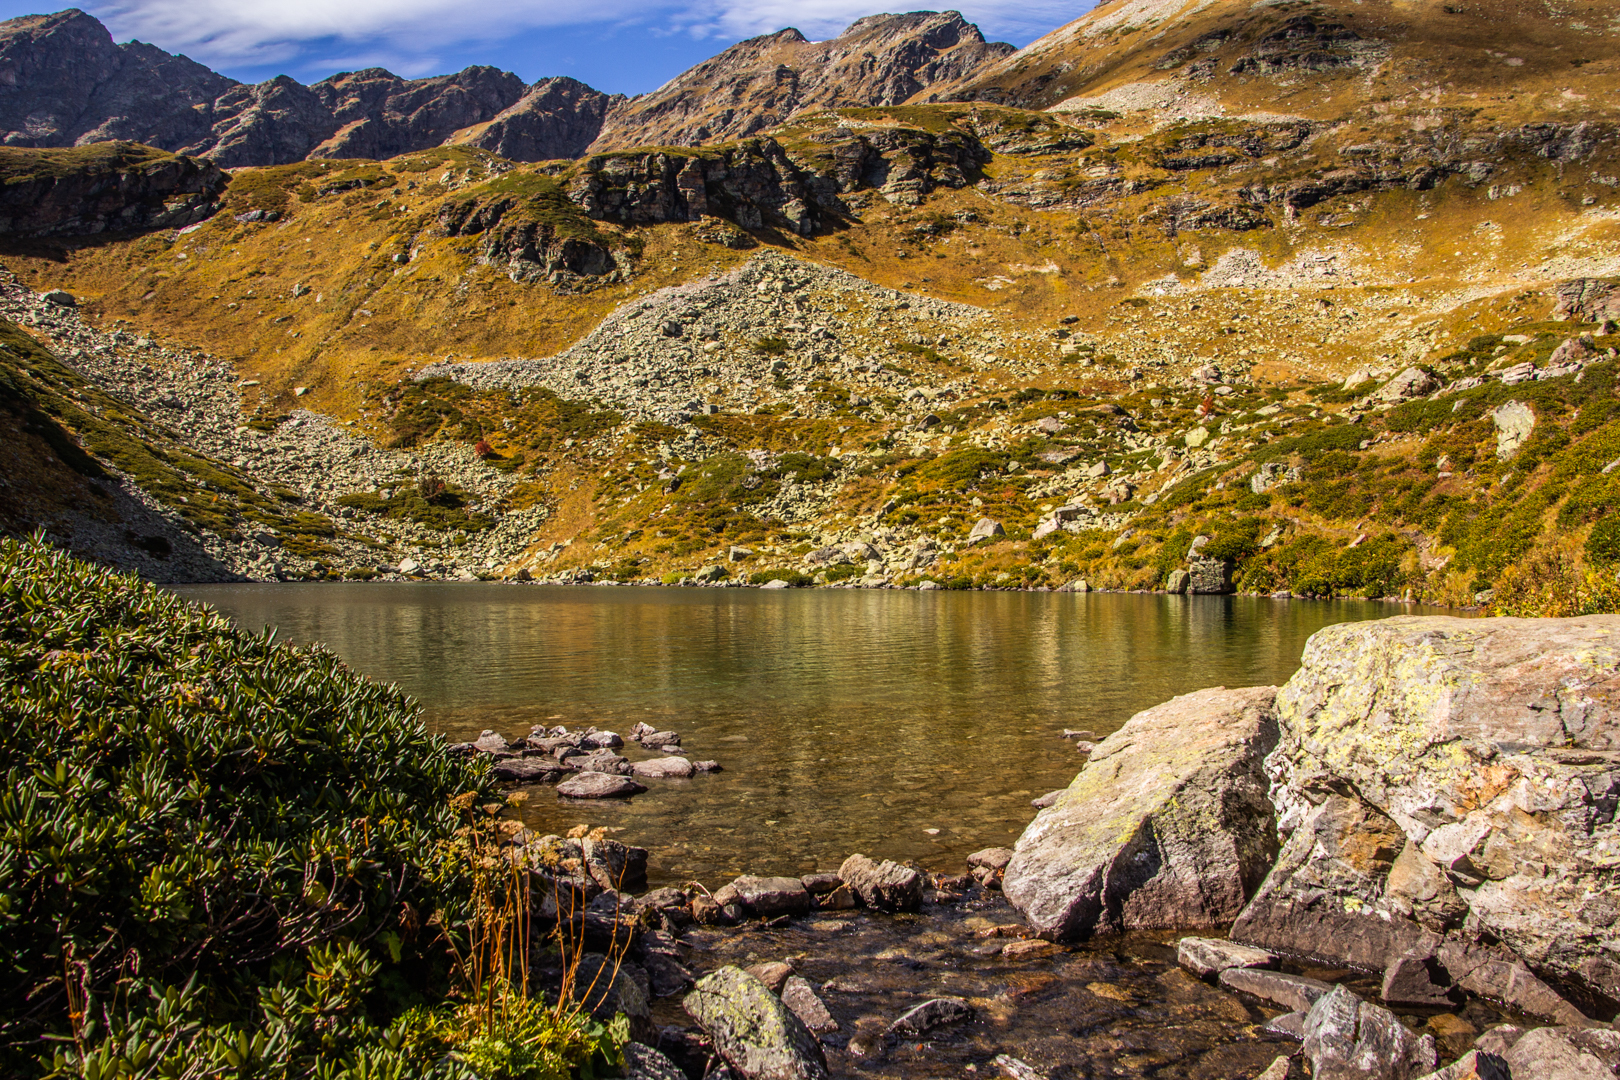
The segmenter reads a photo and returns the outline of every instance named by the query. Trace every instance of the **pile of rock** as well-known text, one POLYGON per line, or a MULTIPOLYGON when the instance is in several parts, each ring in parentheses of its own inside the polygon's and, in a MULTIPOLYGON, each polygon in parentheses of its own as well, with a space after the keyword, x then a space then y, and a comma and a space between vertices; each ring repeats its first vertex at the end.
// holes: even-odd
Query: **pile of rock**
POLYGON ((616 752, 626 744, 619 734, 591 727, 570 731, 565 725, 548 728, 537 724, 520 743, 513 743, 494 730, 484 730, 477 740, 451 745, 451 752, 485 754, 494 759, 493 773, 497 780, 519 784, 556 783, 559 797, 584 798, 611 798, 632 796, 648 790, 641 779, 688 779, 698 774, 720 772, 722 766, 715 760, 693 761, 681 755, 680 734, 637 724, 630 737, 648 749, 661 751, 666 757, 634 761, 616 752))
POLYGON ((1402 618, 1329 627, 1310 639, 1300 671, 1283 687, 1202 690, 1143 712, 1098 744, 1078 778, 1025 830, 1006 869, 1005 893, 1040 933, 1061 939, 1139 928, 1228 928, 1233 944, 1193 939, 1183 942, 1182 961, 1228 986, 1305 1014, 1285 1023, 1302 1037, 1316 1076, 1414 1078, 1435 1068, 1434 1050, 1406 1033, 1383 1006, 1359 1001, 1349 990, 1263 970, 1286 955, 1378 975, 1386 1005, 1451 1010, 1473 995, 1558 1026, 1514 1053, 1500 1027, 1482 1036, 1472 1060, 1479 1074, 1549 1077, 1601 1075, 1536 1066, 1537 1054, 1589 1055, 1613 1068, 1620 1063, 1620 1037, 1587 1033, 1620 1005, 1620 956, 1613 941, 1620 846, 1620 616, 1560 620, 1402 618))

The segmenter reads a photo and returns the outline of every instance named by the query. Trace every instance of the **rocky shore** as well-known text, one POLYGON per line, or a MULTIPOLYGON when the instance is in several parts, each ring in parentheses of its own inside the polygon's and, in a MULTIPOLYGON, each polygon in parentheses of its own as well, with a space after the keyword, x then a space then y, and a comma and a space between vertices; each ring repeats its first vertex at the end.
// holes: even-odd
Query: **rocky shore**
MULTIPOLYGON (((939 873, 853 854, 835 872, 786 877, 745 875, 711 890, 698 883, 646 891, 647 853, 581 827, 568 837, 521 837, 543 915, 568 931, 559 970, 595 972, 592 1007, 632 1019, 631 1077, 1009 1076, 1175 1075, 1380 1080, 1604 1080, 1620 1074, 1614 922, 1620 616, 1558 620, 1403 618, 1328 627, 1310 639, 1299 672, 1281 688, 1205 689, 1144 711, 1095 746, 1073 784, 1043 807, 1014 847, 975 852, 963 873, 939 873)), ((537 732, 528 745, 573 759, 617 735, 537 732)), ((672 733, 635 732, 653 750, 672 733)))

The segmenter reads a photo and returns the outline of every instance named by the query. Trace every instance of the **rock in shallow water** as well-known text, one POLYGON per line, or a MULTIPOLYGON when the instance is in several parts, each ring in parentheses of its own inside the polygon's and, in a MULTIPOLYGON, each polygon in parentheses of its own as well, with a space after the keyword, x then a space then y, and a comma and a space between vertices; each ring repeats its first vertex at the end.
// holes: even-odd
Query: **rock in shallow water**
POLYGON ((754 977, 738 968, 727 966, 701 979, 682 1002, 686 1011, 712 1039, 715 1050, 736 1073, 747 1080, 824 1080, 829 1073, 818 1041, 794 1013, 754 977))
POLYGON ((804 1024, 808 1030, 817 1035, 826 1035, 839 1030, 839 1025, 811 985, 804 978, 794 975, 787 978, 780 994, 781 1000, 804 1024))
POLYGON ((866 905, 885 912, 913 911, 921 906, 925 877, 920 871, 886 860, 878 863, 859 853, 847 858, 838 872, 841 879, 866 905))
POLYGON ((1201 976, 1208 976, 1232 968, 1267 968, 1275 966, 1278 958, 1267 951, 1223 940, 1193 937, 1185 937, 1178 942, 1177 956, 1178 962, 1201 976))
POLYGON ((885 1033, 906 1036, 918 1036, 936 1027, 965 1020, 971 1017, 973 1009, 965 999, 954 997, 941 997, 924 1002, 909 1010, 889 1025, 885 1033))
POLYGON ((1065 938, 1133 928, 1188 928, 1229 924, 1269 869, 1277 846, 1262 760, 1275 744, 1274 687, 1231 690, 1219 688, 1188 694, 1141 713, 1099 744, 1089 763, 1055 806, 1040 813, 1019 839, 1003 883, 1005 894, 1039 932, 1065 938))
POLYGON ((634 762, 630 767, 633 775, 643 778, 667 779, 676 778, 690 778, 696 772, 693 764, 686 758, 678 756, 634 762))
POLYGON ((583 772, 560 783, 557 788, 558 795, 564 797, 587 799, 626 797, 646 791, 646 787, 625 776, 594 772, 583 772))

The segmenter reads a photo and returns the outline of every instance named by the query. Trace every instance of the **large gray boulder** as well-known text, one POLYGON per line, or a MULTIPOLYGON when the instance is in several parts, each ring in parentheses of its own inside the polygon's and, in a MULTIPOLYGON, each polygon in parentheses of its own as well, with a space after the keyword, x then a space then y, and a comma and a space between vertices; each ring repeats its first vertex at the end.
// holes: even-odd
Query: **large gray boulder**
POLYGON ((1312 1080, 1413 1080, 1433 1071, 1439 1061, 1433 1035, 1414 1036, 1389 1010, 1360 1000, 1355 994, 1340 985, 1316 1002, 1305 1019, 1303 1053, 1310 1060, 1312 1080))
POLYGON ((1002 885, 1006 896, 1041 934, 1065 939, 1133 928, 1196 928, 1229 924, 1267 873, 1278 846, 1261 762, 1277 741, 1273 687, 1234 689, 1216 688, 1182 696, 1138 714, 1096 747, 1086 767, 1053 806, 1041 811, 1017 842, 1002 885))
POLYGON ((1452 980, 1501 983, 1516 994, 1534 974, 1592 1004, 1620 1000, 1620 960, 1611 949, 1620 843, 1615 817, 1620 798, 1620 616, 1527 620, 1413 616, 1329 627, 1310 638, 1300 669, 1277 695, 1280 741, 1268 763, 1280 830, 1290 838, 1271 877, 1233 929, 1234 939, 1376 969, 1413 950, 1435 950, 1438 940, 1499 943, 1512 951, 1501 970, 1475 964, 1476 952, 1452 948, 1440 955, 1465 958, 1452 980), (1514 956, 1529 968, 1514 972, 1514 956))
POLYGON ((682 1003, 687 1013, 709 1035, 716 1053, 744 1080, 823 1080, 829 1075, 819 1041, 797 1016, 757 978, 734 966, 723 967, 700 980, 682 1003))

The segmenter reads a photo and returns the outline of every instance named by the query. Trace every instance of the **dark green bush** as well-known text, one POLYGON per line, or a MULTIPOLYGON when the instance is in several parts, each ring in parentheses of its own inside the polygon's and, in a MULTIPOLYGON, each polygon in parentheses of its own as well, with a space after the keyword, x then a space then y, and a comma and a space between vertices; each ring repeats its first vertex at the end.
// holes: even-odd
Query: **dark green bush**
POLYGON ((442 930, 455 933, 468 878, 449 858, 450 844, 474 803, 501 802, 483 765, 450 756, 400 690, 367 681, 322 648, 296 648, 237 630, 222 616, 139 580, 79 563, 38 539, 0 541, 0 750, 5 768, 0 817, 0 1072, 40 1076, 53 1045, 66 1048, 54 1063, 58 1076, 181 1075, 157 1068, 167 1053, 197 1066, 218 1059, 219 1068, 189 1075, 313 1076, 321 1059, 333 1077, 367 1045, 388 1049, 382 1025, 415 1003, 437 1005, 447 987, 448 963, 442 930), (265 1058, 280 1071, 222 1071, 235 1048, 249 1062, 265 1058))

